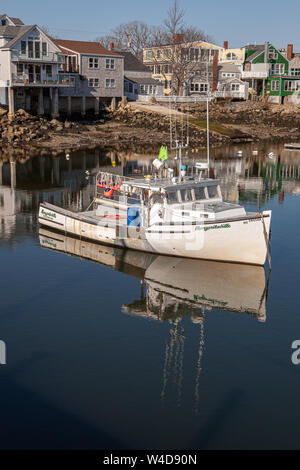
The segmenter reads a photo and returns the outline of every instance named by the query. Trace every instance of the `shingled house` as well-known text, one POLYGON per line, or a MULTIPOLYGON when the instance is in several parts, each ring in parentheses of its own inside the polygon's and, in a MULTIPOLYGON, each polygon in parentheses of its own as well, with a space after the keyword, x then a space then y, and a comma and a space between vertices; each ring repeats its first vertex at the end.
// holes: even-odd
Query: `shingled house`
POLYGON ((105 106, 110 104, 113 99, 117 100, 121 100, 123 96, 124 64, 124 56, 116 51, 110 51, 106 49, 98 42, 55 39, 55 45, 60 48, 60 52, 64 55, 64 61, 62 65, 62 69, 65 74, 75 75, 75 85, 73 88, 61 90, 60 95, 60 107, 61 111, 65 111, 69 114, 72 112, 80 112, 83 116, 87 110, 93 109, 98 115, 100 106, 105 106))
MULTIPOLYGON (((124 56, 124 94, 129 101, 141 100, 145 101, 156 96, 163 96, 164 92, 164 88, 162 83, 152 78, 152 72, 129 51, 123 51, 119 52, 124 56)), ((113 49, 113 44, 111 46, 113 49)))
POLYGON ((0 16, 0 104, 8 106, 12 115, 19 107, 38 114, 44 114, 45 111, 57 116, 59 112, 59 88, 67 88, 73 85, 73 78, 59 73, 63 57, 60 53, 60 49, 56 46, 51 38, 37 25, 31 25, 25 26, 19 18, 12 18, 5 14, 0 16))

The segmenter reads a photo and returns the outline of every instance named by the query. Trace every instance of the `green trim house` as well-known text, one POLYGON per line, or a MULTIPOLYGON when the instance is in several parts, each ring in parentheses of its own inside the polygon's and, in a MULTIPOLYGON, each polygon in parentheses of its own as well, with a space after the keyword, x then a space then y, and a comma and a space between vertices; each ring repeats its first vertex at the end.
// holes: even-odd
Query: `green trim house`
POLYGON ((250 45, 245 47, 245 56, 244 69, 242 73, 242 78, 248 81, 251 88, 250 92, 259 96, 269 95, 269 101, 280 103, 287 100, 284 99, 291 95, 299 94, 300 88, 300 79, 290 73, 290 62, 281 50, 269 43, 263 45, 250 45))

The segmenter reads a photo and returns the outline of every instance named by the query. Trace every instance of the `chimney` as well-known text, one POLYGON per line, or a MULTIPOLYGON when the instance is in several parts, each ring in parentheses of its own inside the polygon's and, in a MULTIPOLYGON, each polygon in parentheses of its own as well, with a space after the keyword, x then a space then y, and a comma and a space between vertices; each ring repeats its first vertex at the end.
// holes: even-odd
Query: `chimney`
POLYGON ((288 44, 287 47, 287 58, 289 61, 292 60, 293 56, 293 44, 288 44))
POLYGON ((268 63, 269 55, 269 42, 265 42, 264 55, 264 62, 267 63, 268 63))
POLYGON ((212 90, 214 93, 217 89, 218 77, 218 55, 214 55, 216 56, 213 56, 213 73, 212 86, 212 90))
POLYGON ((111 42, 110 45, 110 51, 114 51, 114 42, 111 42))
POLYGON ((225 50, 228 49, 228 41, 224 41, 224 48, 225 50))
POLYGON ((184 34, 174 34, 173 38, 174 44, 179 44, 184 42, 184 34))

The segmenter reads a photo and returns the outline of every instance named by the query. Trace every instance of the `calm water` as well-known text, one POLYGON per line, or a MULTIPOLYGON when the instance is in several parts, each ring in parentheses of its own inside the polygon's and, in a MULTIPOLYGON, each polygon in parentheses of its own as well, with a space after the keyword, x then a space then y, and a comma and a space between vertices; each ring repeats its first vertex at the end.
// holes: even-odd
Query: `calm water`
MULTIPOLYGON (((31 159, 26 156, 12 164, 4 155, 0 183, 0 247, 1 279, 0 340, 6 344, 6 364, 0 365, 0 448, 173 449, 191 449, 300 448, 300 367, 291 362, 292 342, 300 337, 300 299, 299 295, 300 237, 300 154, 269 146, 243 147, 243 157, 237 157, 238 146, 215 151, 213 163, 215 177, 221 178, 224 195, 228 200, 239 201, 252 209, 272 209, 272 271, 269 278, 263 268, 144 255, 78 241, 38 228, 37 209, 40 201, 47 201, 77 210, 84 210, 93 196, 95 174, 100 167, 110 168, 113 160, 126 175, 139 169, 147 170, 148 161, 145 155, 109 153, 93 150, 65 157, 45 155, 31 159), (270 150, 281 153, 280 163, 264 157, 270 150)), ((190 155, 196 160, 200 153, 190 155)), ((5 359, 3 349, 0 361, 5 359)))

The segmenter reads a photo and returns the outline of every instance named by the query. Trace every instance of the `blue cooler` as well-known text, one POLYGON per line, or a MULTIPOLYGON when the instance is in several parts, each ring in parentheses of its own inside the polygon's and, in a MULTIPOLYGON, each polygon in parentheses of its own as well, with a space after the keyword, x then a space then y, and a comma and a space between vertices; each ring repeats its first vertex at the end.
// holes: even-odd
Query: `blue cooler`
POLYGON ((127 211, 127 225, 129 226, 133 226, 140 227, 140 217, 139 208, 137 207, 129 207, 127 211))

